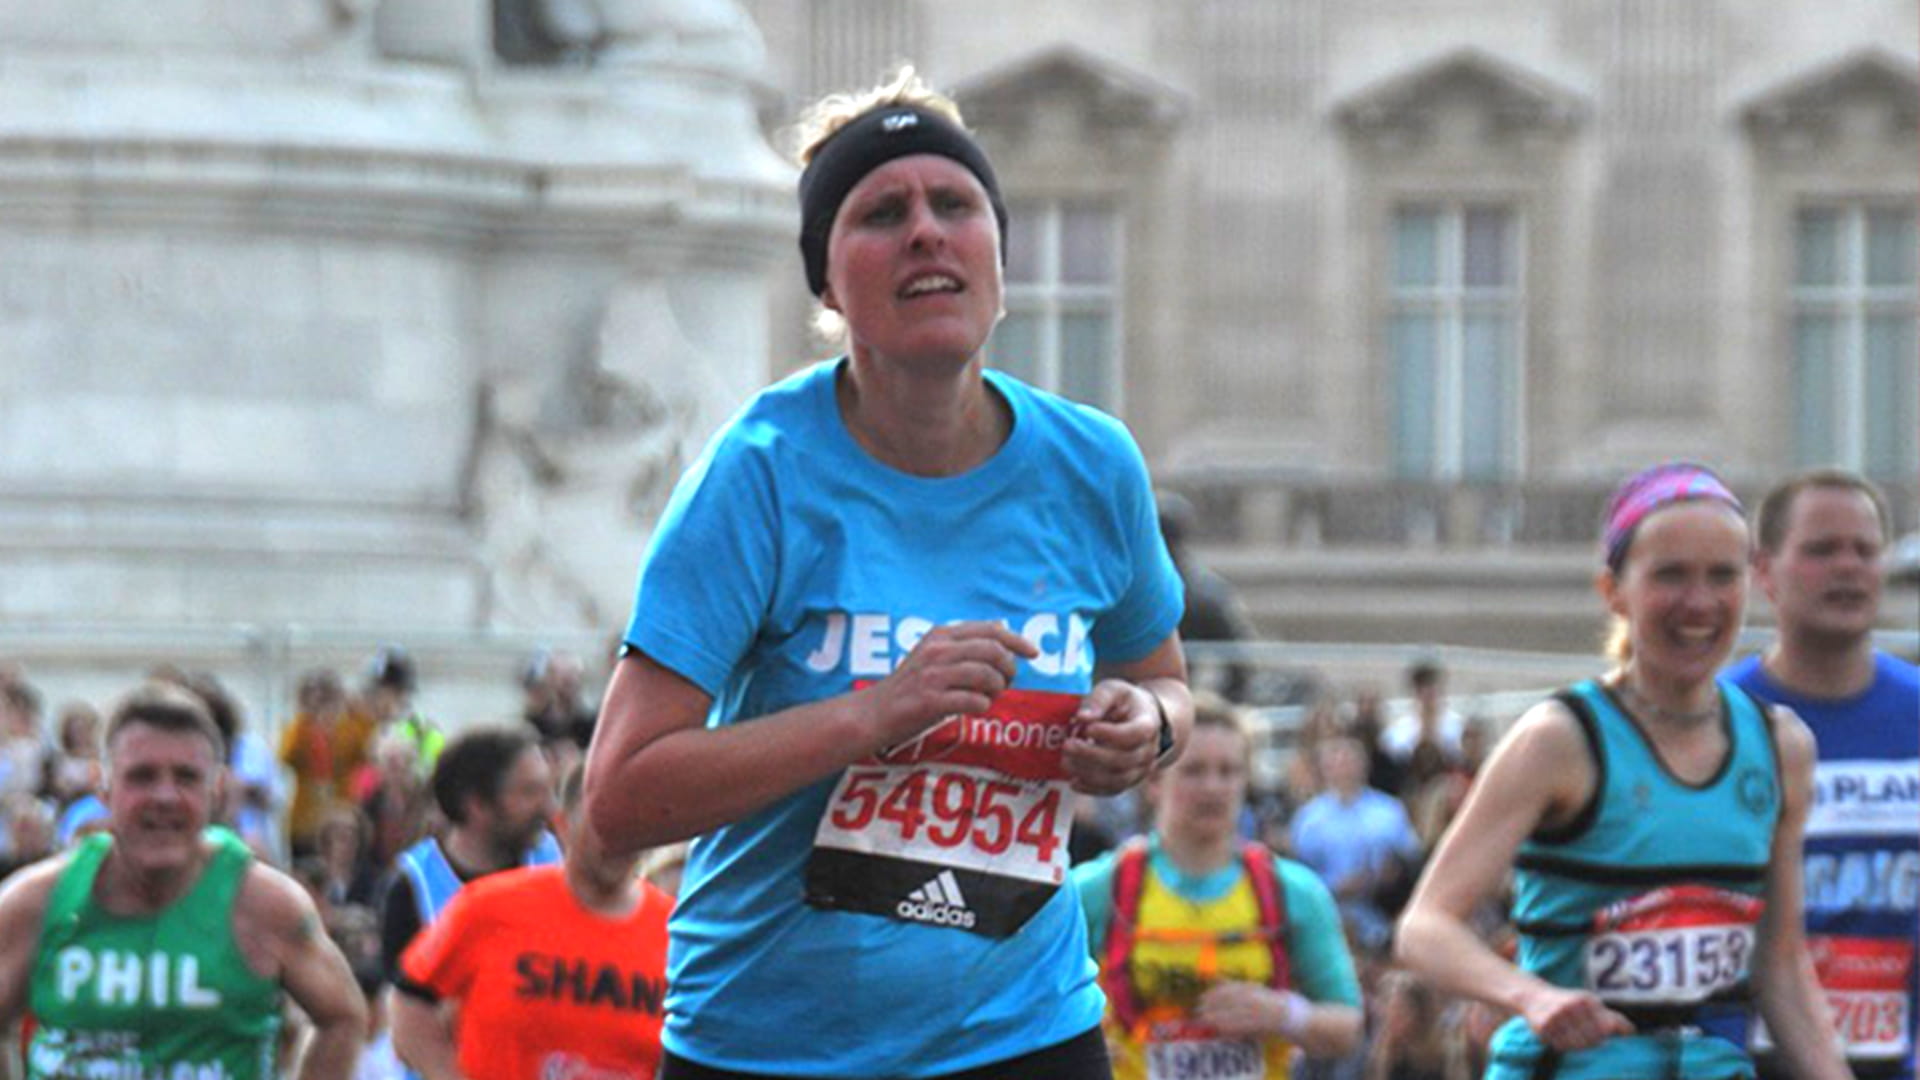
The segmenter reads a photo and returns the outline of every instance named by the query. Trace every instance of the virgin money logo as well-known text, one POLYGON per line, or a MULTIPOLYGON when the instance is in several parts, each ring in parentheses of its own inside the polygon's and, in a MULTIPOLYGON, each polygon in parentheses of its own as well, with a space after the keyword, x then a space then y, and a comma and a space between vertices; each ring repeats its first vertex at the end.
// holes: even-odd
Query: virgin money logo
POLYGON ((1913 961, 1912 946, 1904 942, 1875 940, 1854 940, 1816 935, 1808 940, 1808 952, 1816 967, 1824 976, 1841 975, 1878 977, 1883 980, 1904 981, 1913 961))
MULTIPOLYGON (((1059 720, 1017 715, 998 715, 952 714, 915 738, 885 749, 875 756, 881 763, 892 765, 907 765, 947 759, 963 748, 983 750, 996 755, 1003 752, 1048 754, 1057 755, 1073 732, 1072 725, 1059 720)), ((1071 708, 1074 699, 1067 695, 1040 695, 1066 702, 1054 708, 1071 708)), ((1004 707, 1026 696, 1014 690, 1006 695, 1000 704, 1004 707)), ((1016 703, 1009 711, 1021 712, 1016 703)))
POLYGON ((540 1080, 638 1080, 637 1074, 629 1070, 612 1066, 599 1066, 572 1054, 564 1052, 549 1053, 542 1061, 539 1073, 540 1080))
POLYGON ((944 759, 966 743, 966 718, 959 714, 951 714, 933 726, 911 739, 884 749, 875 755, 880 762, 891 765, 910 765, 944 759))
POLYGON ((1755 897, 1701 885, 1684 884, 1659 888, 1647 893, 1617 901, 1595 913, 1595 929, 1632 931, 1685 926, 1753 924, 1759 920, 1765 904, 1755 897))

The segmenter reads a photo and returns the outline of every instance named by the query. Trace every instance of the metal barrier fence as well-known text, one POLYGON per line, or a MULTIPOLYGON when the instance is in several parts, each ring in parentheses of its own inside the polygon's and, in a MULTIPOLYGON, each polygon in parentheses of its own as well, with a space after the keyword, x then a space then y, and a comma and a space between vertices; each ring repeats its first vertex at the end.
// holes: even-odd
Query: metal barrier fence
MULTIPOLYGON (((238 699, 252 728, 273 739, 292 713, 295 687, 302 671, 331 666, 354 684, 372 653, 384 643, 406 647, 420 670, 419 709, 451 730, 520 715, 519 674, 530 655, 541 649, 571 651, 586 660, 592 694, 610 659, 615 638, 575 630, 531 631, 362 630, 261 624, 156 626, 62 625, 0 625, 0 665, 16 664, 41 691, 50 710, 74 698, 103 706, 159 664, 213 672, 238 699)), ((1438 661, 1448 671, 1450 701, 1464 715, 1485 717, 1501 728, 1553 688, 1605 670, 1598 655, 1485 649, 1425 643, 1325 643, 1252 641, 1236 643, 1189 642, 1186 647, 1195 686, 1220 691, 1239 681, 1235 697, 1252 708, 1255 720, 1276 746, 1284 745, 1310 705, 1329 693, 1346 702, 1363 687, 1378 691, 1389 711, 1400 705, 1407 665, 1421 659, 1438 661)), ((1911 657, 1920 654, 1920 631, 1888 631, 1877 635, 1880 647, 1911 657)), ((1740 640, 1742 652, 1763 647, 1768 632, 1749 629, 1740 640)))
MULTIPOLYGON (((1319 643, 1258 641, 1229 643, 1193 642, 1185 644, 1193 686, 1218 692, 1237 686, 1241 692, 1227 695, 1245 706, 1254 741, 1254 779, 1256 786, 1272 786, 1286 770, 1308 714, 1324 699, 1347 711, 1362 690, 1379 694, 1384 721, 1411 707, 1404 680, 1406 669, 1417 661, 1436 661, 1446 670, 1448 704, 1465 717, 1483 719, 1499 734, 1525 711, 1562 685, 1604 673, 1608 661, 1596 654, 1502 650, 1419 643, 1319 643)), ((1920 631, 1883 629, 1874 635, 1877 647, 1909 659, 1920 659, 1920 631)), ((1742 632, 1734 654, 1743 655, 1766 647, 1772 631, 1751 627, 1742 632)))
POLYGON ((373 653, 383 645, 401 645, 415 662, 419 673, 418 709, 450 730, 519 716, 521 705, 519 676, 529 658, 541 649, 579 654, 596 680, 604 670, 615 638, 570 630, 544 632, 412 630, 382 632, 289 625, 238 624, 218 626, 137 627, 65 624, 0 626, 0 665, 17 665, 43 695, 49 713, 65 701, 82 700, 103 708, 161 664, 215 674, 242 705, 248 726, 273 741, 294 711, 295 688, 303 671, 330 666, 356 687, 373 653))

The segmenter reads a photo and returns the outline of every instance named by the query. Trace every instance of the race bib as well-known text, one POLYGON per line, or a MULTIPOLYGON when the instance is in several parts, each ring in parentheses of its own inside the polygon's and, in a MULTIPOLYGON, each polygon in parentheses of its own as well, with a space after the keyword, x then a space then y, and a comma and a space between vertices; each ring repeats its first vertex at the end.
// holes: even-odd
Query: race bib
POLYGON ((996 938, 1012 935, 1048 901, 1066 878, 1073 798, 1060 757, 1081 699, 1073 694, 1007 690, 986 714, 949 717, 918 737, 850 767, 843 774, 818 825, 807 869, 807 902, 815 907, 863 912, 915 923, 965 930, 996 938))
MULTIPOLYGON (((1835 1030, 1844 1043, 1847 1057, 1859 1060, 1902 1059, 1911 1044, 1912 1022, 1909 980, 1915 955, 1912 941, 1888 939, 1810 936, 1807 944, 1820 983, 1826 993, 1835 1030)), ((1756 1019, 1753 1043, 1757 1051, 1773 1050, 1773 1043, 1764 1023, 1756 1019)))
POLYGON ((538 1080, 642 1080, 638 1070, 615 1065, 597 1065, 583 1057, 566 1051, 555 1051, 546 1055, 540 1062, 538 1080))
POLYGON ((1263 1048, 1256 1039, 1229 1039, 1216 1038, 1183 1038, 1149 1042, 1146 1047, 1147 1073, 1149 1080, 1263 1080, 1266 1074, 1263 1048))
POLYGON ((1599 912, 1584 951, 1586 986, 1608 1003, 1636 1005, 1696 1005, 1745 984, 1763 903, 1758 898, 1707 887, 1690 885, 1664 888, 1611 905, 1599 912))

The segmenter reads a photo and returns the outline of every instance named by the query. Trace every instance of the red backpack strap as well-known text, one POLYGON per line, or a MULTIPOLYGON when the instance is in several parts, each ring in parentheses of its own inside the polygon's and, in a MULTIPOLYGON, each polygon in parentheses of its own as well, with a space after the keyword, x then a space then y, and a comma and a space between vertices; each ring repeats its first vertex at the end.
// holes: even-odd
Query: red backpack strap
POLYGON ((1272 977, 1270 985, 1276 989, 1287 989, 1290 985, 1290 960, 1286 945, 1287 931, 1287 917, 1284 887, 1276 875, 1273 853, 1262 844, 1249 842, 1243 848, 1243 858, 1247 875, 1255 895, 1262 929, 1268 940, 1272 957, 1272 977))
POLYGON ((1124 1031, 1130 1029, 1138 1019, 1139 1007, 1134 991, 1130 969, 1140 903, 1148 861, 1148 845, 1144 839, 1136 837, 1122 846, 1117 854, 1112 882, 1111 913, 1104 943, 1100 982, 1108 997, 1115 1019, 1124 1031))

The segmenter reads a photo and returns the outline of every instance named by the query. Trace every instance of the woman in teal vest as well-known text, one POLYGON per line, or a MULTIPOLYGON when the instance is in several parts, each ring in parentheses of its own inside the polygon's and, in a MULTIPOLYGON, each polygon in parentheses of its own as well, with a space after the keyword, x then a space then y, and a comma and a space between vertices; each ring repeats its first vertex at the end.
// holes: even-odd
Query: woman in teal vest
POLYGON ((1615 622, 1609 674, 1572 686, 1522 716, 1491 759, 1431 862, 1399 926, 1399 960, 1445 990, 1481 999, 1515 1014, 1493 1037, 1489 1080, 1735 1080, 1755 1075, 1737 1035, 1746 1010, 1757 1003, 1798 1077, 1817 1080, 1847 1076, 1812 979, 1801 924, 1801 837, 1812 794, 1813 738, 1791 712, 1766 710, 1740 690, 1716 681, 1743 624, 1750 536, 1740 503, 1715 475, 1700 466, 1673 463, 1642 472, 1623 484, 1608 507, 1597 588, 1615 622), (1501 958, 1467 927, 1467 912, 1499 889, 1510 868, 1519 951, 1514 963, 1501 958))

